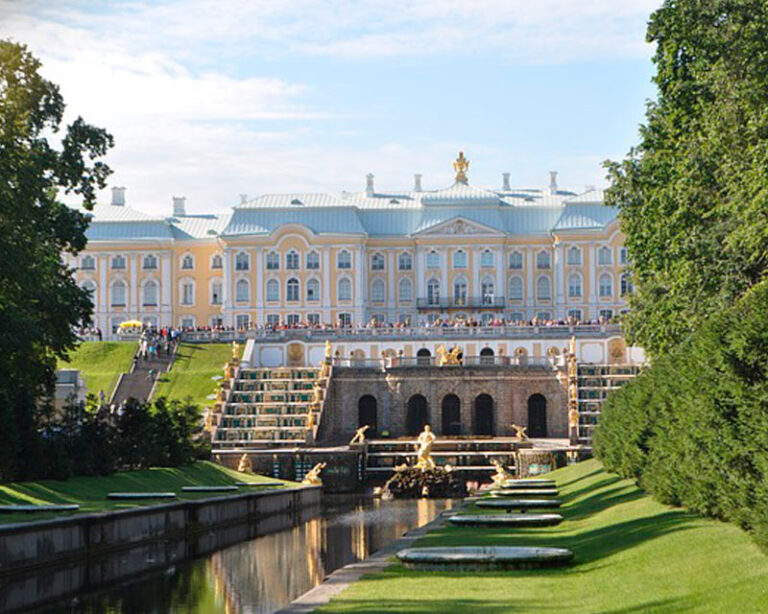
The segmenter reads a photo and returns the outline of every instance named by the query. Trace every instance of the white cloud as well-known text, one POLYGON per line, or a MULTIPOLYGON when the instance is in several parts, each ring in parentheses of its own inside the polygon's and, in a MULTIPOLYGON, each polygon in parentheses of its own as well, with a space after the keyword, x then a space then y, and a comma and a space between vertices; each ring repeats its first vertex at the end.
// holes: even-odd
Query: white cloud
MULTIPOLYGON (((486 56, 527 63, 557 63, 609 57, 647 57, 650 49, 642 43, 647 16, 659 2, 648 0, 391 0, 176 0, 164 2, 136 1, 93 5, 82 2, 20 2, 0 0, 0 17, 5 35, 27 43, 43 61, 45 75, 60 85, 69 110, 114 133, 117 145, 107 160, 116 171, 111 183, 129 186, 128 200, 142 210, 158 213, 170 208, 170 194, 188 195, 190 210, 226 210, 241 192, 360 189, 366 172, 377 171, 377 186, 408 187, 413 172, 425 173, 425 188, 451 183, 451 161, 461 146, 473 155, 473 168, 504 169, 519 161, 482 143, 456 143, 435 138, 402 144, 394 134, 390 143, 365 142, 356 125, 337 126, 332 152, 318 136, 322 120, 336 117, 333 109, 315 107, 312 89, 301 83, 263 74, 260 58, 325 58, 351 60, 389 58, 486 56)), ((597 155, 562 160, 563 178, 584 172, 580 181, 596 183, 602 172, 595 164, 597 155)), ((498 185, 498 177, 476 173, 478 183, 498 185)))

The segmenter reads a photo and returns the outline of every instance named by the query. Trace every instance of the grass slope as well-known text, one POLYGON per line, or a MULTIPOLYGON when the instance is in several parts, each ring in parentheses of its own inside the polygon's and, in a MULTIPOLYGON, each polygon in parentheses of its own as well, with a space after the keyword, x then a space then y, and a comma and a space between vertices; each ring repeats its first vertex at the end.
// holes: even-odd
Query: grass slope
POLYGON ((182 400, 188 397, 201 407, 208 406, 213 403, 205 397, 215 392, 217 385, 211 378, 216 375, 223 376, 223 367, 232 355, 232 344, 192 344, 182 343, 178 348, 175 361, 170 372, 163 375, 158 383, 154 398, 165 396, 170 400, 175 399, 182 400))
POLYGON ((133 355, 137 345, 133 342, 83 342, 70 355, 68 361, 59 361, 57 365, 58 369, 78 369, 85 377, 88 392, 98 395, 99 390, 103 389, 108 400, 117 382, 120 373, 130 371, 133 355))
MULTIPOLYGON (((174 468, 160 468, 116 473, 108 476, 71 478, 67 480, 49 480, 0 484, 0 505, 17 504, 36 504, 75 503, 80 505, 80 513, 96 512, 134 507, 138 505, 149 505, 172 502, 174 500, 152 501, 113 501, 105 499, 109 492, 176 492, 179 500, 185 500, 228 495, 234 493, 181 493, 181 486, 232 485, 239 481, 262 483, 267 485, 278 481, 265 476, 240 473, 212 462, 199 461, 190 465, 174 468)), ((30 514, 0 514, 0 523, 23 522, 51 517, 60 517, 68 514, 48 513, 30 514)), ((250 492, 252 487, 241 488, 239 492, 250 492)), ((278 480, 289 485, 296 485, 295 483, 278 480)))
MULTIPOLYGON (((593 459, 552 473, 560 489, 565 521, 557 527, 518 530, 445 526, 429 533, 416 544, 420 546, 483 545, 528 545, 566 547, 575 551, 574 565, 560 569, 478 573, 440 572, 416 572, 395 564, 382 573, 367 576, 347 589, 320 611, 327 612, 417 612, 421 613, 462 612, 497 614, 509 612, 668 613, 687 611, 706 612, 768 612, 768 558, 738 527, 695 516, 681 509, 664 506, 643 493, 632 482, 607 472, 593 459)), ((467 512, 489 513, 472 505, 467 512)))

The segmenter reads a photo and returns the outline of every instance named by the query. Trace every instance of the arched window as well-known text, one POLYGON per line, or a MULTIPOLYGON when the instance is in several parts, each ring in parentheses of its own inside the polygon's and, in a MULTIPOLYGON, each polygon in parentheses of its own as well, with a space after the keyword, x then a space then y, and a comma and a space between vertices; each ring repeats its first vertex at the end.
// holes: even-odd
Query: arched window
POLYGON ((266 300, 271 302, 275 302, 280 300, 280 285, 277 279, 271 279, 267 281, 266 288, 266 300))
POLYGON ((112 258, 111 263, 111 268, 114 270, 124 270, 126 267, 126 260, 124 256, 120 255, 117 255, 112 258))
POLYGON ((126 284, 121 280, 117 280, 112 284, 111 291, 111 306, 126 306, 126 284))
POLYGON ((493 305, 495 300, 495 291, 494 282, 491 277, 484 277, 481 282, 481 297, 482 305, 486 306, 489 305, 493 305))
POLYGON ((214 254, 211 259, 211 268, 214 269, 222 269, 223 267, 223 263, 222 256, 219 254, 214 254))
POLYGON ((300 257, 299 253, 292 249, 286 253, 286 270, 298 270, 300 267, 300 257))
POLYGON ((467 280, 463 277, 459 277, 454 280, 454 302, 456 306, 466 306, 468 297, 467 288, 467 280))
POLYGON ((453 253, 453 268, 467 268, 467 253, 462 250, 458 250, 453 253))
POLYGON ((520 251, 515 251, 509 254, 509 268, 515 270, 521 270, 523 267, 523 255, 520 251))
POLYGON ((523 281, 521 277, 517 276, 514 276, 509 279, 509 300, 523 300, 523 281))
POLYGON ((267 270, 279 270, 280 266, 280 257, 278 253, 274 251, 270 251, 272 252, 267 253, 265 260, 267 270))
POLYGON ((598 256, 597 260, 599 265, 612 265, 612 250, 606 246, 602 246, 598 251, 598 256))
POLYGON ((412 283, 410 279, 406 277, 400 279, 398 289, 398 297, 400 302, 407 302, 412 300, 413 296, 413 288, 412 283))
POLYGON ((417 394, 410 397, 407 404, 406 425, 406 431, 409 436, 416 436, 422 432, 425 424, 429 422, 428 413, 428 406, 426 398, 423 395, 417 394))
POLYGON ((568 265, 581 265, 582 259, 582 253, 580 248, 573 246, 567 250, 566 260, 568 265))
POLYGON ((572 298, 578 298, 582 296, 582 280, 581 275, 577 274, 571 274, 568 278, 568 296, 572 298))
POLYGON ((347 301, 352 300, 352 285, 350 279, 346 278, 341 278, 338 283, 338 300, 347 301))
POLYGON ((314 251, 310 251, 306 257, 306 268, 309 270, 319 270, 320 267, 319 256, 318 252, 314 251))
POLYGON ((371 300, 374 302, 381 302, 385 301, 385 282, 381 279, 376 279, 372 281, 371 288, 371 300))
POLYGON ((294 278, 290 278, 286 284, 286 300, 288 301, 295 302, 300 300, 300 288, 298 279, 294 278))
POLYGON ((432 250, 426 254, 426 269, 440 269, 440 255, 436 250, 432 250))
POLYGON ((307 301, 320 301, 320 284, 318 280, 313 278, 308 280, 306 286, 306 295, 307 301))
POLYGON ((149 254, 144 257, 143 262, 143 270, 157 270, 157 259, 155 255, 149 254))
POLYGON ((235 271, 246 271, 250 269, 249 261, 249 257, 247 253, 243 252, 239 252, 235 257, 235 271))
POLYGON ((399 254, 398 259, 398 269, 401 271, 408 271, 412 270, 412 257, 410 253, 404 252, 399 254))
POLYGON ((494 267, 494 254, 491 250, 487 249, 481 253, 481 260, 480 264, 482 268, 490 268, 494 267))
POLYGON ((454 394, 447 394, 442 401, 442 434, 445 436, 456 436, 461 434, 461 422, 460 401, 459 397, 454 394))
POLYGON ((611 297, 613 294, 613 277, 607 273, 603 273, 599 278, 599 297, 611 297))
POLYGON ((148 280, 143 286, 142 306, 156 306, 158 303, 158 285, 156 281, 152 280, 148 280))
POLYGON ((95 257, 87 255, 82 258, 81 263, 81 270, 95 270, 96 266, 95 265, 95 257))
POLYGON ((490 395, 486 394, 480 394, 475 398, 474 405, 474 434, 484 436, 493 436, 495 432, 494 401, 490 395))
POLYGON ((342 250, 342 251, 338 253, 337 260, 337 267, 340 269, 351 269, 351 256, 350 252, 346 250, 342 250))
POLYGON ((193 258, 191 254, 185 254, 182 259, 181 269, 186 270, 190 270, 194 269, 194 262, 193 258))
POLYGON ((628 273, 622 273, 620 279, 620 287, 621 295, 623 296, 627 294, 631 294, 633 291, 633 285, 630 278, 628 273))
POLYGON ((385 268, 385 259, 383 254, 376 252, 371 257, 371 270, 376 271, 383 271, 385 268))
POLYGON ((436 278, 431 278, 427 283, 427 303, 430 305, 440 305, 440 283, 436 278))
POLYGON ((194 280, 189 279, 185 279, 180 281, 181 304, 187 306, 194 304, 195 293, 195 289, 194 280))
POLYGON ((210 301, 212 305, 218 305, 222 304, 222 295, 223 287, 221 279, 214 279, 211 284, 211 301, 210 301))
POLYGON ((365 434, 369 438, 374 438, 377 434, 377 402, 374 396, 368 395, 363 395, 358 402, 358 428, 365 426, 369 427, 365 434))
POLYGON ((549 277, 545 276, 540 276, 537 281, 537 300, 551 300, 551 285, 549 277))
POLYGON ((549 269, 551 265, 550 262, 551 262, 550 253, 544 250, 541 251, 536 254, 536 265, 537 269, 549 269))
POLYGON ((547 405, 546 398, 540 394, 534 394, 529 397, 527 404, 528 406, 528 420, 527 424, 529 437, 536 438, 542 438, 547 437, 547 405))
POLYGON ((235 298, 236 302, 248 302, 250 299, 250 286, 249 282, 245 279, 240 279, 236 282, 235 291, 235 298))

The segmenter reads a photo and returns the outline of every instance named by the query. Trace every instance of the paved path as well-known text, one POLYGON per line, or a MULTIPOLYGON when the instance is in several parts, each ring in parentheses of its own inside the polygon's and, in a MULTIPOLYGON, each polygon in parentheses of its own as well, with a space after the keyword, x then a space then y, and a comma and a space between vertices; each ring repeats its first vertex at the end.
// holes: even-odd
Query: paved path
POLYGON ((172 362, 173 356, 173 352, 171 356, 163 355, 159 356, 154 360, 138 360, 131 372, 124 373, 113 395, 111 402, 119 406, 121 403, 129 398, 133 398, 143 402, 149 400, 153 389, 154 381, 150 379, 149 374, 150 368, 155 372, 155 380, 158 375, 166 372, 172 362))

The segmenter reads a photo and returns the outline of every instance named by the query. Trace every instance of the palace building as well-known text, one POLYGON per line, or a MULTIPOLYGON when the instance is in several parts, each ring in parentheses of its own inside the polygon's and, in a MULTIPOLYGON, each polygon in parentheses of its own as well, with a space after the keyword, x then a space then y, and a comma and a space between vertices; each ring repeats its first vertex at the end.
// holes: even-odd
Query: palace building
POLYGON ((94 207, 86 250, 70 262, 82 287, 92 291, 95 323, 110 337, 122 320, 135 319, 158 326, 253 328, 259 326, 306 323, 356 326, 373 321, 417 327, 440 318, 484 321, 572 320, 609 320, 626 309, 625 296, 632 288, 624 271, 627 258, 615 208, 605 206, 601 190, 572 191, 559 188, 553 171, 547 188, 511 188, 508 173, 503 173, 501 188, 481 188, 468 183, 468 163, 462 153, 454 165, 457 173, 454 185, 434 190, 423 189, 421 175, 416 175, 411 190, 378 190, 369 174, 362 192, 267 194, 251 200, 243 196, 230 213, 221 215, 187 215, 184 198, 173 197, 173 212, 168 217, 145 214, 127 206, 125 188, 112 187, 112 202, 94 207))

